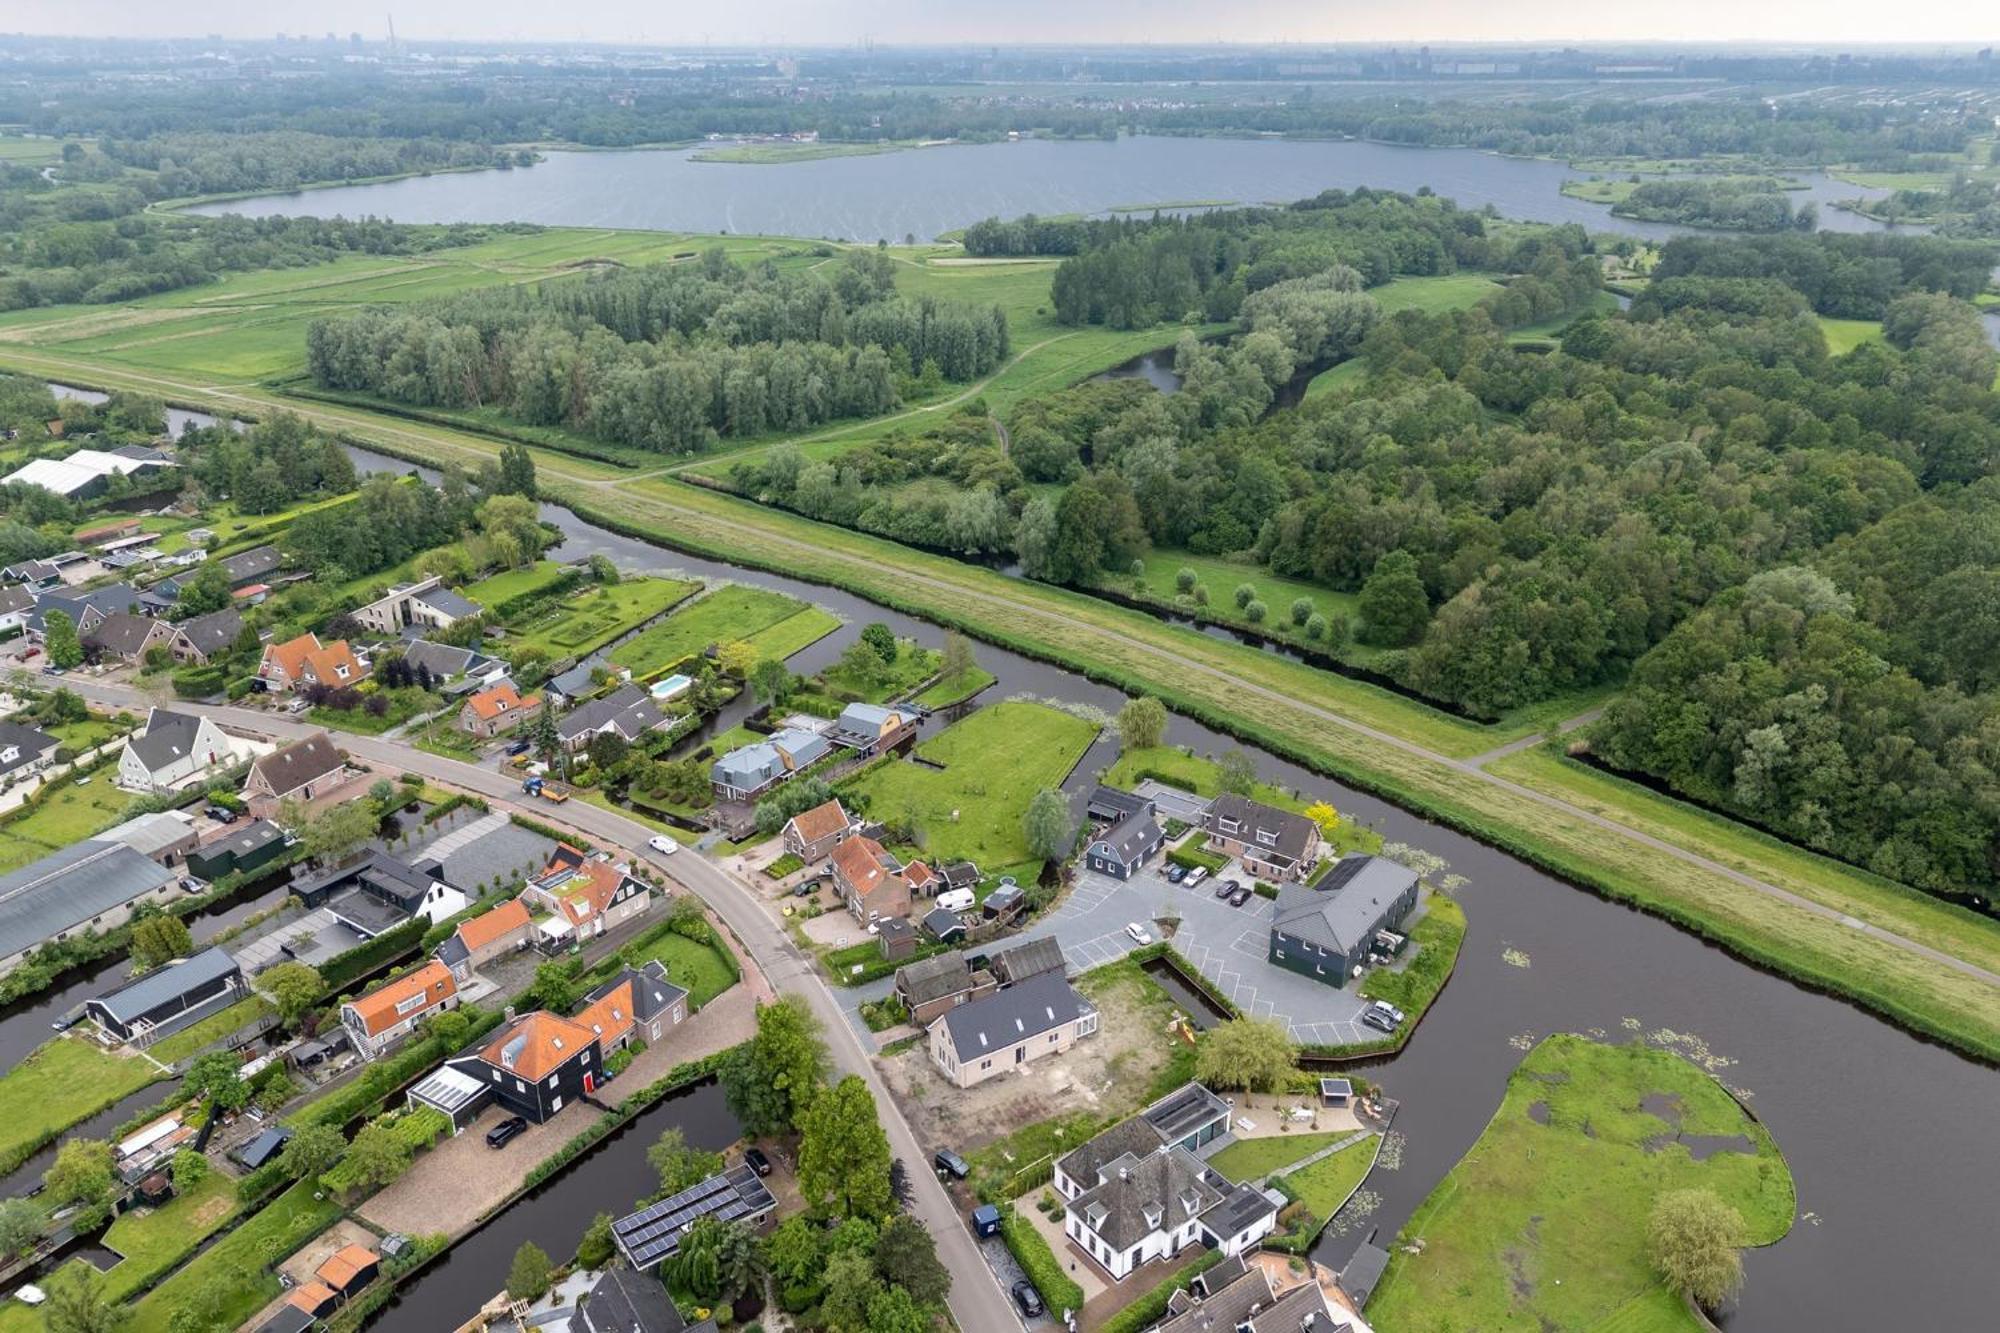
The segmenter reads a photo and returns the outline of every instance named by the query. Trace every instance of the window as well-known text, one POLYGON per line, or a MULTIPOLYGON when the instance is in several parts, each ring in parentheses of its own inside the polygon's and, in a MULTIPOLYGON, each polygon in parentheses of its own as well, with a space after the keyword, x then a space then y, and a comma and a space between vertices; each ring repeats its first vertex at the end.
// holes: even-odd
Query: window
POLYGON ((551 1075, 547 1081, 547 1087, 552 1090, 556 1088, 558 1081, 558 1075, 551 1075))
POLYGON ((502 1080, 502 1074, 497 1070, 491 1071, 493 1080, 498 1085, 502 1080))
POLYGON ((1048 1041, 1051 1045, 1057 1043, 1059 1039, 1059 1033, 1051 1033, 1048 1038, 1048 1041))
POLYGON ((518 1078, 514 1081, 517 1092, 525 1092, 525 1084, 518 1078))
POLYGON ((427 1001, 426 993, 419 993, 398 1002, 395 1007, 395 1011, 398 1017, 403 1017, 423 1007, 427 1001))
POLYGON ((982 1071, 990 1069, 991 1063, 991 1059, 983 1059, 979 1066, 982 1071))

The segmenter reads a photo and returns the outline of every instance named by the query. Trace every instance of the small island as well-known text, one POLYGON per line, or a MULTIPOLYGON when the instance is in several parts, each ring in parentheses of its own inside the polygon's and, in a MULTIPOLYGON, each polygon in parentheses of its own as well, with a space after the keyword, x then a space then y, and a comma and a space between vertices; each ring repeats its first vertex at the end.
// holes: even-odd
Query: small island
POLYGON ((1694 227, 1758 233, 1816 229, 1818 218, 1817 206, 1810 202, 1794 206, 1785 193, 1805 188, 1799 183, 1770 176, 1677 177, 1641 179, 1636 175, 1624 180, 1576 179, 1563 183, 1562 194, 1589 202, 1609 205, 1613 216, 1694 227))

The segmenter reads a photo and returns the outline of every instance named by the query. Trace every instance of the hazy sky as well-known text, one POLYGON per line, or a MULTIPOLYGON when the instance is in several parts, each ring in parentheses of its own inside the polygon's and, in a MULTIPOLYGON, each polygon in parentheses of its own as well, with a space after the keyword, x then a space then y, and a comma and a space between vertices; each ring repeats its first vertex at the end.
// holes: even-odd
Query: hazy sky
POLYGON ((381 37, 389 12, 403 37, 805 45, 848 44, 869 36, 879 43, 1197 42, 1340 41, 1752 40, 1821 43, 1986 41, 2000 38, 2000 4, 1989 0, 1656 0, 1409 0, 1396 5, 1373 0, 1013 0, 987 5, 968 0, 766 0, 722 5, 674 0, 589 0, 568 4, 534 0, 7 0, 0 8, 0 31, 141 36, 361 33, 381 37))

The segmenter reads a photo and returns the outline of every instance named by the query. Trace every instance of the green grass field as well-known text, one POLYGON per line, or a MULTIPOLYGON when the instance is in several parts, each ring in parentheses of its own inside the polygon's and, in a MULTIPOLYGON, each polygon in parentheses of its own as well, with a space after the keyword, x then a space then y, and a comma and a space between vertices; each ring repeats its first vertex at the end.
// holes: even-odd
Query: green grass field
POLYGON ((855 795, 872 819, 911 825, 923 833, 923 851, 939 860, 971 859, 987 871, 1032 860, 1022 828, 1022 818, 1035 792, 1056 787, 1081 758, 1097 734, 1095 725, 1032 702, 1003 702, 980 709, 917 747, 918 756, 944 766, 943 772, 906 761, 889 762, 872 769, 844 790, 855 795))
POLYGON ((1282 1187, 1322 1222, 1329 1220, 1366 1179, 1374 1165, 1379 1137, 1371 1135, 1317 1162, 1280 1177, 1282 1187))
POLYGON ((785 660, 839 628, 841 621, 837 616, 820 608, 808 606, 788 617, 750 635, 745 641, 752 645, 763 658, 785 660))
POLYGON ((51 1136, 91 1116, 161 1077, 159 1068, 147 1059, 108 1054, 80 1037, 62 1037, 47 1042, 0 1077, 0 1171, 10 1170, 51 1136))
POLYGON ((619 646, 611 654, 613 661, 642 675, 654 673, 712 645, 750 639, 779 626, 809 608, 795 597, 739 583, 716 588, 619 646))
POLYGON ((863 701, 878 704, 900 696, 937 673, 942 657, 940 650, 925 648, 911 640, 898 640, 899 651, 895 661, 886 665, 879 678, 863 679, 846 670, 839 662, 821 673, 827 684, 852 694, 863 701))
POLYGON ((1649 1317, 1630 1328, 1695 1329, 1695 1320, 1677 1307, 1643 1298, 1659 1284, 1643 1249, 1646 1217, 1660 1193, 1683 1188, 1710 1189, 1740 1212, 1753 1245, 1773 1244, 1791 1227, 1795 1205, 1792 1177, 1769 1131, 1748 1116, 1716 1081, 1680 1057, 1639 1045, 1609 1046, 1559 1034, 1537 1045, 1511 1077, 1502 1105, 1479 1140, 1404 1226, 1387 1272, 1370 1303, 1370 1320, 1386 1330, 1432 1327, 1481 1330, 1595 1328, 1636 1304, 1649 1317), (1713 1135, 1700 1161, 1679 1138, 1713 1135), (1413 1256, 1402 1247, 1419 1239, 1423 1251, 1413 1256))
POLYGON ((133 798, 112 784, 113 768, 105 767, 81 784, 66 780, 29 813, 0 827, 0 872, 13 870, 116 825, 133 798))
POLYGON ((613 585, 594 585, 537 610, 530 618, 516 626, 504 646, 516 650, 523 647, 539 648, 549 659, 582 658, 661 613, 693 593, 699 585, 695 582, 652 578, 632 578, 613 585))
POLYGON ((260 997, 252 996, 225 1008, 154 1044, 148 1051, 162 1063, 171 1065, 193 1055, 212 1043, 222 1040, 256 1020, 272 1008, 260 997))
POLYGON ((666 966, 669 981, 688 990, 692 1005, 698 1010, 737 982, 737 974, 730 961, 720 951, 727 946, 704 944, 667 931, 645 948, 643 960, 658 960, 666 966))
POLYGON ((508 601, 538 592, 558 582, 568 571, 564 565, 550 560, 538 560, 521 568, 503 571, 467 586, 461 590, 465 596, 489 609, 508 601))
POLYGON ((941 678, 914 697, 913 702, 920 706, 935 709, 947 707, 964 701, 993 684, 997 678, 990 672, 975 665, 953 675, 941 678))
POLYGON ((1325 1133, 1287 1133, 1257 1138, 1239 1139, 1209 1159, 1208 1164, 1233 1181, 1240 1183, 1254 1183, 1282 1170, 1346 1136, 1342 1133, 1325 1133))
POLYGON ((1817 319, 1827 343, 1829 354, 1836 356, 1844 355, 1867 343, 1882 341, 1884 336, 1880 320, 1838 319, 1818 315, 1817 319))
POLYGON ((337 1201, 312 1197, 317 1182, 302 1181, 294 1185, 136 1303, 128 1333, 172 1333, 176 1311, 186 1307, 197 1317, 188 1327, 224 1329, 237 1327, 282 1291, 273 1267, 339 1218, 341 1210, 337 1201))

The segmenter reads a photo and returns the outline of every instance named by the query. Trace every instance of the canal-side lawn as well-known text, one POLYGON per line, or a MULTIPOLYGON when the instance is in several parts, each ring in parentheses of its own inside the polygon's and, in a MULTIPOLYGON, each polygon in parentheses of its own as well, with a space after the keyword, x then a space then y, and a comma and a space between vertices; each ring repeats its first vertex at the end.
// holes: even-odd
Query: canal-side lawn
POLYGON ((1477 1328, 1487 1330, 1602 1327, 1617 1313, 1622 1328, 1694 1329, 1695 1321, 1667 1300, 1646 1256, 1644 1234, 1651 1205, 1666 1190, 1709 1188, 1741 1213, 1753 1245, 1773 1244, 1789 1230, 1796 1205, 1791 1175, 1773 1139, 1713 1078, 1679 1056, 1638 1044, 1608 1045, 1560 1034, 1537 1045, 1511 1077, 1501 1107, 1474 1146, 1406 1223, 1369 1308, 1370 1321, 1383 1328, 1477 1328), (1698 1161, 1683 1139, 1703 1135, 1698 1161), (1419 1240, 1423 1251, 1413 1255, 1404 1247, 1419 1240))
POLYGON ((239 1326, 283 1290, 273 1267, 332 1223, 342 1210, 331 1198, 314 1199, 315 1182, 297 1182, 211 1247, 137 1301, 128 1333, 172 1333, 175 1310, 187 1307, 197 1319, 190 1327, 228 1329, 239 1326))
POLYGON ((172 1065, 227 1037, 271 1011, 270 1003, 254 995, 227 1007, 154 1044, 149 1052, 162 1063, 172 1065))
POLYGON ((872 819, 920 831, 924 853, 940 861, 971 859, 989 873, 1033 860, 1022 826, 1027 807, 1038 790, 1057 788, 1096 739, 1097 725, 1060 711, 1031 702, 1005 702, 982 708, 917 747, 916 756, 942 767, 943 771, 910 761, 894 761, 874 766, 846 789, 872 819))
MULTIPOLYGON (((1370 1134, 1306 1167, 1277 1177, 1276 1186, 1293 1200, 1304 1205, 1316 1220, 1322 1222, 1330 1219, 1366 1179, 1374 1164, 1380 1136, 1370 1134)), ((1312 1135, 1314 1139, 1336 1140, 1346 1135, 1312 1135)), ((1326 1142, 1318 1142, 1310 1151, 1327 1146, 1326 1142)), ((1309 1154, 1302 1152, 1296 1160, 1309 1154)))
POLYGON ((1236 1182, 1257 1182, 1348 1136, 1345 1132, 1290 1133, 1237 1140, 1207 1160, 1213 1168, 1236 1182))
POLYGON ((64 1036, 43 1045, 0 1078, 0 1172, 11 1170, 52 1136, 115 1103, 161 1076, 158 1067, 141 1057, 108 1054, 79 1036, 64 1036))
POLYGON ((635 576, 613 585, 593 585, 547 604, 513 629, 505 645, 512 650, 530 647, 541 649, 549 659, 582 658, 685 599, 700 586, 695 582, 635 576))
POLYGON ((995 683, 998 677, 983 668, 974 665, 952 675, 941 677, 916 696, 912 701, 923 708, 942 709, 966 700, 995 683))
POLYGON ((506 570, 468 585, 461 590, 464 595, 489 610, 508 602, 542 591, 562 579, 570 571, 561 563, 543 559, 516 569, 506 570))
POLYGON ((643 676, 658 672, 710 646, 741 640, 752 641, 761 633, 772 630, 809 608, 799 599, 767 589, 732 583, 710 592, 612 650, 612 661, 643 676))
POLYGON ((862 701, 879 704, 902 695, 936 674, 943 658, 940 651, 921 647, 914 640, 898 638, 898 654, 894 662, 882 664, 874 674, 864 679, 837 663, 820 674, 826 683, 862 701))

